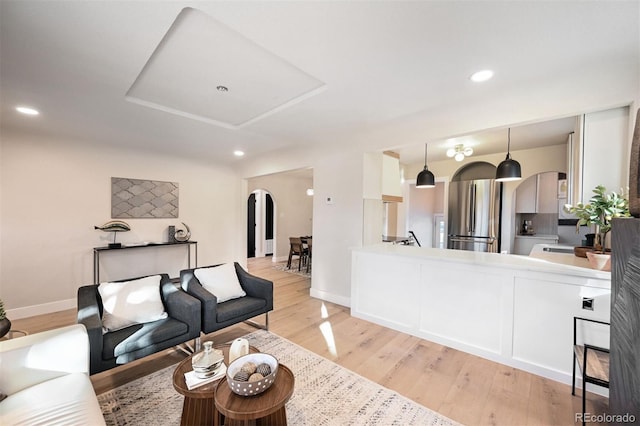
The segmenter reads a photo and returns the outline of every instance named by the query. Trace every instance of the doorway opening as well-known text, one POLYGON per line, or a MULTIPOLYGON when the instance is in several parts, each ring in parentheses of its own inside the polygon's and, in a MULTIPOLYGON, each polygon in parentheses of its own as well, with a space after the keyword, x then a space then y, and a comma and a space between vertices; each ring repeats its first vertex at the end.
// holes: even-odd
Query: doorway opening
POLYGON ((446 237, 445 204, 446 182, 441 181, 437 181, 434 189, 426 189, 416 188, 415 183, 408 183, 408 192, 406 209, 406 227, 407 233, 413 232, 414 237, 423 247, 446 248, 446 237))
POLYGON ((266 190, 259 189, 252 192, 249 196, 247 203, 248 214, 247 215, 247 258, 272 256, 274 252, 275 242, 275 234, 274 230, 275 224, 275 204, 272 195, 266 190))

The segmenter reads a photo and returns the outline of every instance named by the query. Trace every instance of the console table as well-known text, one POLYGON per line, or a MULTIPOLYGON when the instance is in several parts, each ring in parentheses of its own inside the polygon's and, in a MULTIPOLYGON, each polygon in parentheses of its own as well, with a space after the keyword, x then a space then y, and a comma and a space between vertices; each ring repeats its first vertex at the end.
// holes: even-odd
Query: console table
POLYGON ((188 255, 187 259, 188 267, 191 268, 191 246, 194 246, 195 262, 194 268, 198 266, 197 253, 197 241, 187 241, 185 242, 169 242, 149 243, 133 245, 122 245, 121 247, 111 248, 107 246, 93 248, 93 266, 94 284, 98 284, 100 281, 99 262, 100 254, 104 252, 135 249, 146 248, 152 248, 173 247, 182 245, 186 247, 188 255))

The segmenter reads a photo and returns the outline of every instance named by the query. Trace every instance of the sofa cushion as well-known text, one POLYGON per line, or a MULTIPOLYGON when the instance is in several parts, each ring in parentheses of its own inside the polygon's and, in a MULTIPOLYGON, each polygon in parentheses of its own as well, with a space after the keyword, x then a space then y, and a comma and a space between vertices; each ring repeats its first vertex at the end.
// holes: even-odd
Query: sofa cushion
POLYGON ((155 322, 140 324, 136 324, 123 329, 107 333, 103 335, 103 346, 102 359, 112 359, 127 353, 133 352, 176 337, 177 336, 188 333, 188 325, 173 318, 167 318, 155 322))
POLYGON ((217 303, 222 303, 229 300, 237 298, 244 297, 246 294, 239 282, 234 263, 228 263, 219 266, 203 268, 198 268, 194 270, 194 274, 203 287, 217 298, 217 303))
POLYGON ((220 323, 237 318, 241 316, 261 309, 266 306, 266 301, 263 299, 248 296, 237 299, 234 299, 217 305, 217 322, 220 323))
POLYGON ((68 424, 87 425, 104 425, 105 422, 92 385, 88 375, 83 373, 73 373, 43 382, 9 396, 0 405, 0 417, 4 425, 15 425, 19 424, 32 425, 68 424))
POLYGON ((160 274, 129 281, 101 283, 98 288, 103 306, 103 326, 107 332, 123 328, 132 324, 152 322, 167 317, 160 295, 160 274))

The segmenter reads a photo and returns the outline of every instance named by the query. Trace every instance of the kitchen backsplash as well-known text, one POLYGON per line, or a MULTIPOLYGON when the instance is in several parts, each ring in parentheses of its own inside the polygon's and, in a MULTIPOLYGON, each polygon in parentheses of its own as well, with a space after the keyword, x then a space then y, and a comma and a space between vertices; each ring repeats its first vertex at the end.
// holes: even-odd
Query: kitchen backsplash
POLYGON ((536 214, 522 213, 516 215, 517 234, 523 234, 522 230, 524 221, 527 220, 531 221, 533 232, 537 235, 556 235, 558 232, 558 218, 557 214, 542 214, 540 213, 536 214))
POLYGON ((559 244, 573 246, 582 246, 582 242, 585 238, 585 234, 590 232, 588 227, 582 226, 577 234, 575 225, 558 225, 558 214, 516 214, 517 234, 522 234, 522 226, 525 220, 531 221, 531 225, 535 235, 558 235, 559 239, 559 244))

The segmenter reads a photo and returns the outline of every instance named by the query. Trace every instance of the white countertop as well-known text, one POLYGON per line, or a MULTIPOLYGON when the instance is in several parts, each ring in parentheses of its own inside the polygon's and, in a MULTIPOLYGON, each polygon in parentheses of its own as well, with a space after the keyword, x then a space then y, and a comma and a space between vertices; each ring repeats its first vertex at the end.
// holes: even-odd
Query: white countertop
MULTIPOLYGON (((460 263, 472 264, 522 270, 560 274, 611 281, 611 273, 589 268, 587 259, 578 258, 572 254, 543 252, 541 247, 540 252, 545 254, 529 256, 468 251, 387 244, 378 244, 355 249, 354 252, 363 252, 377 254, 384 254, 460 263)), ((545 247, 545 243, 537 246, 545 247)))

